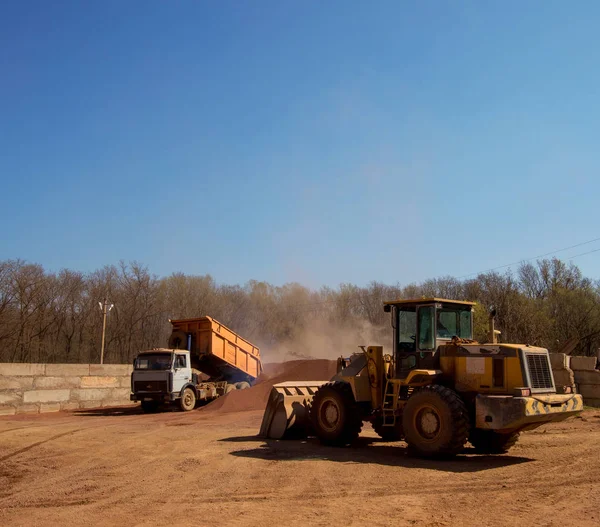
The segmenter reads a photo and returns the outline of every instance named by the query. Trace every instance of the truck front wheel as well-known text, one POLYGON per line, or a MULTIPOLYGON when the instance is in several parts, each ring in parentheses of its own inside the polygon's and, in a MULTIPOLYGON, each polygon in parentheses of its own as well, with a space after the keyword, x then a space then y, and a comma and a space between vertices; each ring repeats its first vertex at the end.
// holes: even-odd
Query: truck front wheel
POLYGON ((194 409, 196 404, 196 395, 193 389, 188 387, 184 389, 180 401, 180 406, 183 411, 190 411, 194 409))

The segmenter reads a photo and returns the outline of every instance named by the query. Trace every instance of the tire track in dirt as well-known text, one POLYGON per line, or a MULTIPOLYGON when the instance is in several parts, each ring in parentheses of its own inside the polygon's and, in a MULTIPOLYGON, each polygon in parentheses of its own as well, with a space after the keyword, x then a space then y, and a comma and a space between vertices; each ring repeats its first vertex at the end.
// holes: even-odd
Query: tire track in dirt
POLYGON ((83 429, 76 429, 56 435, 41 441, 28 445, 28 446, 11 453, 0 458, 0 462, 6 461, 14 457, 46 443, 53 441, 62 437, 76 433, 83 429))

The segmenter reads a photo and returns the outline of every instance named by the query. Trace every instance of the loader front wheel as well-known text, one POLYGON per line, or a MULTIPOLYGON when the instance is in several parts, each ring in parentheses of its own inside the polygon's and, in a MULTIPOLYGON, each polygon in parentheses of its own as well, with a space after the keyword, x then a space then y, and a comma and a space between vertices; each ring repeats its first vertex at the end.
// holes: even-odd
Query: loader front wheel
POLYGON ((359 408, 355 401, 350 384, 342 382, 336 382, 323 385, 314 396, 310 412, 311 421, 316 435, 322 443, 334 446, 347 446, 356 440, 362 427, 362 419, 359 408))
POLYGON ((475 449, 478 454, 500 454, 505 453, 514 446, 520 436, 520 432, 505 433, 501 433, 491 430, 473 429, 469 437, 469 441, 475 449))
POLYGON ((188 387, 183 392, 180 399, 180 406, 183 411, 190 411, 194 409, 196 404, 196 394, 193 389, 188 387))
POLYGON ((430 385, 424 387, 409 398, 403 412, 403 427, 406 441, 412 451, 421 456, 453 456, 460 452, 466 443, 469 432, 469 420, 467 408, 457 393, 450 389, 440 385, 430 385))

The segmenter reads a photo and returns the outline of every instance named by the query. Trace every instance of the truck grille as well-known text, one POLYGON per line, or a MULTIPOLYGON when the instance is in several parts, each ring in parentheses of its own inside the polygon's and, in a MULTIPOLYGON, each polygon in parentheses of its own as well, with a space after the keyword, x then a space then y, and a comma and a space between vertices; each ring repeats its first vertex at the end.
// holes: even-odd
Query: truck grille
POLYGON ((542 354, 525 353, 530 380, 531 384, 530 388, 535 389, 554 389, 554 387, 548 355, 542 354))
POLYGON ((163 392, 163 393, 168 391, 167 386, 167 382, 162 380, 161 381, 155 380, 150 381, 134 381, 134 393, 143 392, 163 392))

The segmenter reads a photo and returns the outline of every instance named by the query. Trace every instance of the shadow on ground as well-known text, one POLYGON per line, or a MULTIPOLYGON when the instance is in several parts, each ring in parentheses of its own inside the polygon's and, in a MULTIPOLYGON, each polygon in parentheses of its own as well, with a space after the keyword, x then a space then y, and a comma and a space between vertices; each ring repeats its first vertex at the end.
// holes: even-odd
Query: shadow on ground
POLYGON ((375 438, 360 437, 354 446, 345 448, 324 446, 317 440, 313 438, 301 440, 277 440, 265 439, 255 436, 242 436, 221 439, 220 441, 237 443, 252 442, 263 443, 257 448, 232 451, 232 456, 251 458, 273 461, 324 460, 335 462, 375 464, 411 468, 438 470, 446 472, 477 472, 530 462, 535 460, 526 457, 503 455, 492 456, 488 455, 475 455, 473 448, 465 448, 462 454, 456 457, 447 459, 426 459, 412 456, 404 442, 392 445, 375 438))
POLYGON ((143 414, 141 406, 137 405, 138 406, 115 407, 111 407, 88 409, 73 410, 73 415, 82 416, 94 416, 98 417, 115 416, 138 415, 143 414))

